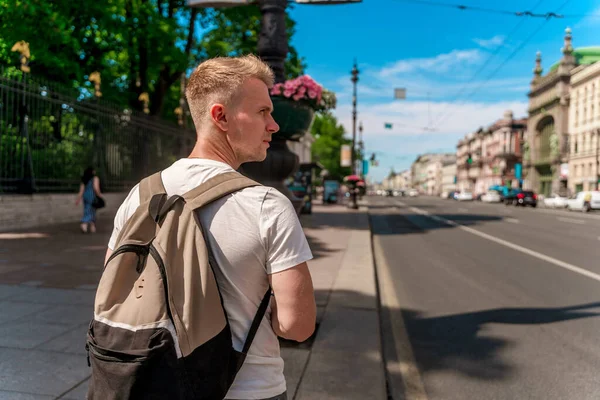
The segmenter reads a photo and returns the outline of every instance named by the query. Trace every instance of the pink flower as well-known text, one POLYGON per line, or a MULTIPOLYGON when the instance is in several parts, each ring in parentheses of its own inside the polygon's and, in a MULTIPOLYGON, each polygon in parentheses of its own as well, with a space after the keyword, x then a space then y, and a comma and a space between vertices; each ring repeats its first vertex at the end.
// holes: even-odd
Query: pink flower
POLYGON ((279 84, 275 84, 272 89, 271 92, 272 95, 281 95, 282 91, 282 84, 278 83, 279 84))
POLYGON ((317 91, 316 91, 312 89, 311 88, 308 92, 308 97, 311 99, 313 99, 317 98, 317 91))
POLYGON ((292 96, 294 93, 294 91, 293 90, 285 89, 283 93, 284 96, 288 98, 292 96))
POLYGON ((304 96, 298 93, 294 95, 293 98, 296 101, 300 100, 300 99, 304 96))

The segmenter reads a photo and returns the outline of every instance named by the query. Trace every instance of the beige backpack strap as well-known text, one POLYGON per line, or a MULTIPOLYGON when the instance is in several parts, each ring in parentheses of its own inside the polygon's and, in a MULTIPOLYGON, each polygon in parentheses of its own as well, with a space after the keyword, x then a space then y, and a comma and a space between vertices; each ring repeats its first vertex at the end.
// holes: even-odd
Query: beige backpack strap
POLYGON ((140 205, 148 201, 156 194, 161 194, 166 193, 161 177, 161 171, 160 171, 150 176, 145 178, 140 182, 139 186, 140 200, 140 205))
POLYGON ((189 207, 195 210, 201 207, 227 195, 248 187, 257 186, 261 184, 252 180, 237 172, 229 172, 215 176, 199 186, 183 195, 183 197, 189 207))

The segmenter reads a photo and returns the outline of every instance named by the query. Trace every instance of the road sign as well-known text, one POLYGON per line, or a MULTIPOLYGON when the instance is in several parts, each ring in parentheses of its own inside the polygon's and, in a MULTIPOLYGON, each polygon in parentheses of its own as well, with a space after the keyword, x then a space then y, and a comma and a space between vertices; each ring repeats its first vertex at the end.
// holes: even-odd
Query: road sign
POLYGON ((406 99, 406 89, 404 88, 396 88, 394 91, 394 98, 397 99, 406 99))
POLYGON ((342 145, 341 148, 341 152, 340 163, 341 167, 348 167, 352 166, 352 162, 351 147, 350 145, 342 145))

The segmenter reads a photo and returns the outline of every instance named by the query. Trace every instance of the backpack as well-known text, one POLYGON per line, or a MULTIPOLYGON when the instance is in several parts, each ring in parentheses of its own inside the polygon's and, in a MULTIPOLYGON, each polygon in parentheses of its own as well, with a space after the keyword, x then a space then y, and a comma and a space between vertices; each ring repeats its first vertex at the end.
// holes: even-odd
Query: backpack
POLYGON ((89 326, 86 344, 89 365, 92 369, 88 392, 88 400, 132 399, 176 399, 220 400, 224 398, 244 360, 270 301, 271 287, 267 289, 253 321, 241 353, 232 348, 232 335, 214 271, 218 267, 212 254, 202 225, 194 212, 209 203, 241 189, 259 184, 235 172, 218 175, 182 196, 167 197, 159 172, 139 182, 140 205, 124 226, 118 237, 116 249, 106 262, 95 297, 94 317, 89 326))

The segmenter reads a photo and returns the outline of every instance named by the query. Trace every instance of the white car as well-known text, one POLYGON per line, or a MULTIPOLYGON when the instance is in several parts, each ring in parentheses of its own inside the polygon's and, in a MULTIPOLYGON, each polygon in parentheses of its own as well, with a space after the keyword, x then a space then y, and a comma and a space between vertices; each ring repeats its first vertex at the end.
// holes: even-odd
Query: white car
POLYGON ((455 199, 459 201, 472 201, 473 199, 473 194, 470 192, 464 191, 455 194, 455 199))
POLYGON ((417 190, 415 189, 410 189, 408 193, 409 197, 417 197, 419 194, 417 190))
POLYGON ((582 192, 578 192, 575 197, 567 201, 567 206, 569 210, 577 210, 581 211, 586 212, 596 209, 600 209, 600 191, 586 191, 582 192))
POLYGON ((552 194, 552 195, 544 199, 544 204, 546 207, 553 208, 563 208, 567 207, 568 203, 568 198, 566 197, 561 196, 557 194, 552 194))
POLYGON ((481 200, 482 202, 491 203, 499 203, 501 202, 501 198, 500 194, 496 191, 487 191, 482 197, 481 195, 481 200))

